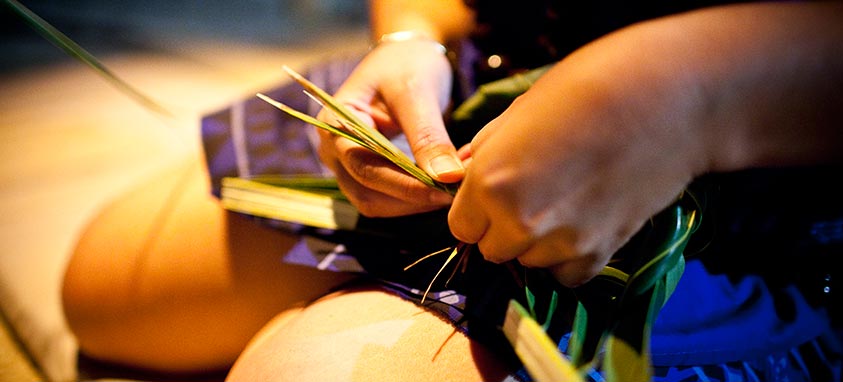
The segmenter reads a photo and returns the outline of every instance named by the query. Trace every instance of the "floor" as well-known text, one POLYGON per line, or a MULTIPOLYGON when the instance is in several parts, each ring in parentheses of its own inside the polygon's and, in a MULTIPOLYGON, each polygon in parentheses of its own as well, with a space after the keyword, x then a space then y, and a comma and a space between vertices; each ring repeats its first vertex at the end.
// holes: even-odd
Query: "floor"
MULTIPOLYGON (((81 229, 102 204, 158 170, 189 155, 201 155, 198 136, 199 117, 234 100, 264 90, 285 79, 280 66, 302 67, 324 56, 361 51, 368 45, 364 22, 359 12, 365 1, 308 1, 281 1, 296 12, 278 19, 287 26, 272 26, 262 35, 259 28, 238 30, 236 23, 216 30, 208 25, 224 11, 196 13, 196 26, 180 30, 171 24, 149 22, 150 12, 128 17, 132 28, 110 25, 104 30, 99 27, 102 16, 68 17, 66 9, 43 9, 48 14, 62 14, 63 25, 80 36, 78 41, 101 59, 112 71, 171 111, 172 118, 155 114, 119 91, 87 67, 72 60, 35 34, 4 9, 0 16, 2 35, 0 47, 0 212, 0 296, 3 324, 24 322, 61 334, 67 331, 60 313, 59 287, 64 261, 81 229), (11 296, 25 295, 14 311, 7 310, 11 296)), ((38 348, 37 339, 21 336, 14 330, 0 332, 0 381, 45 381, 56 375, 56 370, 44 370, 32 361, 51 351, 38 348)), ((181 17, 188 20, 197 5, 184 1, 181 17)), ((175 2, 153 1, 151 5, 164 7, 175 2)), ((212 1, 210 8, 228 2, 212 1)), ((78 2, 89 7, 94 2, 78 2)))
POLYGON ((23 349, 20 343, 4 318, 0 317, 2 320, 2 325, 0 325, 0 381, 7 382, 43 381, 43 377, 40 372, 35 366, 33 361, 23 349))

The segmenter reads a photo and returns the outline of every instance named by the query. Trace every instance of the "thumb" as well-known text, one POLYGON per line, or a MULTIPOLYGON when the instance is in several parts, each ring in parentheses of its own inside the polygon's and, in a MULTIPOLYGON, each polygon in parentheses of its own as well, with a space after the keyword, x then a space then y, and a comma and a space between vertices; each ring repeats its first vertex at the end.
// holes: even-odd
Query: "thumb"
POLYGON ((465 170, 447 133, 443 127, 440 129, 426 125, 419 125, 414 129, 415 139, 407 139, 410 143, 416 161, 419 166, 438 181, 445 183, 454 183, 460 181, 464 176, 465 170))
POLYGON ((434 90, 427 88, 404 92, 390 103, 390 109, 400 125, 412 150, 415 160, 420 167, 438 181, 445 183, 454 183, 460 181, 464 176, 465 170, 444 125, 440 103, 434 90))

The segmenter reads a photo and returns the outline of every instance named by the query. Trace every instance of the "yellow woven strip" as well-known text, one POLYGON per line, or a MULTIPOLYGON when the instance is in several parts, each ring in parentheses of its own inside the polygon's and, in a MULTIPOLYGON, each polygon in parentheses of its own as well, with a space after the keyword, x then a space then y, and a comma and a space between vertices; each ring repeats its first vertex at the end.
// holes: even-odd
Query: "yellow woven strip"
POLYGON ((510 300, 505 319, 503 330, 511 345, 533 379, 538 382, 584 382, 583 378, 570 363, 562 357, 555 344, 546 334, 539 324, 529 316, 526 310, 516 300, 510 300))

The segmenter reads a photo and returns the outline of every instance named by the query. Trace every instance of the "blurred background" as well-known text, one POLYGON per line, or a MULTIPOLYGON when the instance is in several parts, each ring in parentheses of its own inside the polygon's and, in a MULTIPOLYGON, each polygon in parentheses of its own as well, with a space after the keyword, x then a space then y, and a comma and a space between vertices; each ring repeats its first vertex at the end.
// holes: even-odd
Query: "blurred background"
MULTIPOLYGON (((366 0, 248 0, 234 1, 212 0, 159 0, 139 1, 117 0, 112 1, 92 0, 35 0, 20 2, 51 23, 91 52, 102 54, 121 49, 161 48, 169 43, 189 39, 199 39, 276 46, 305 44, 333 30, 341 30, 367 23, 366 0)), ((6 7, 0 7, 0 44, 3 48, 0 57, 0 70, 6 71, 19 69, 37 63, 44 63, 67 58, 62 52, 52 47, 6 7)))
POLYGON ((66 263, 87 223, 111 200, 177 164, 202 158, 199 130, 202 116, 286 81, 281 65, 300 68, 335 55, 356 54, 368 48, 366 0, 197 0, 99 1, 25 0, 21 2, 101 60, 114 73, 170 111, 173 116, 163 116, 146 109, 91 70, 45 40, 8 7, 5 0, 0 5, 0 381, 84 381, 106 378, 131 379, 117 371, 95 374, 83 367, 76 343, 62 316, 60 293, 66 263))

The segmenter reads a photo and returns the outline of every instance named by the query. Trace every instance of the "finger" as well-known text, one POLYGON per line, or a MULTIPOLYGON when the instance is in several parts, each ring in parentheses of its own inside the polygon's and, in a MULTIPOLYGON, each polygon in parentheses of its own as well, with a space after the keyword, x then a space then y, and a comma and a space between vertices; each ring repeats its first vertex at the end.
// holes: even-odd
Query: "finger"
POLYGON ((420 167, 439 181, 446 183, 451 183, 459 181, 463 178, 465 170, 460 161, 455 148, 446 130, 442 116, 442 107, 440 103, 440 95, 434 85, 427 81, 408 79, 385 91, 384 98, 389 100, 389 109, 404 131, 412 150, 416 161, 420 167))
MULTIPOLYGON (((352 142, 342 138, 334 138, 341 169, 350 177, 343 181, 358 183, 365 189, 380 195, 384 195, 408 205, 399 209, 403 211, 419 212, 432 210, 449 205, 452 201, 452 197, 447 193, 430 188, 389 161, 352 142)), ((378 197, 360 192, 355 194, 355 201, 358 208, 371 214, 382 215, 384 207, 377 203, 384 202, 378 197)), ((388 210, 393 211, 400 210, 393 206, 388 210)))
POLYGON ((495 132, 503 126, 508 115, 504 113, 489 122, 482 128, 477 132, 469 144, 472 151, 479 150, 484 144, 489 137, 493 136, 495 132))
POLYGON ((518 255, 518 260, 523 266, 545 268, 578 259, 580 255, 573 244, 574 242, 574 234, 569 230, 559 228, 546 235, 537 238, 531 246, 518 255))
POLYGON ((584 253, 575 246, 577 237, 572 229, 558 228, 537 239, 533 245, 518 256, 517 260, 524 266, 539 268, 549 268, 558 281, 567 286, 574 286, 584 283, 596 275, 605 266, 607 261, 596 252, 584 253))
POLYGON ((382 102, 378 102, 369 109, 371 118, 372 118, 374 128, 379 131, 388 138, 392 138, 397 135, 403 133, 400 127, 389 113, 385 106, 382 102))
POLYGON ((334 142, 335 136, 332 134, 322 129, 314 127, 316 129, 320 142, 317 148, 317 153, 321 162, 335 173, 339 171, 342 165, 339 160, 336 147, 334 142))
POLYGON ((448 221, 451 232, 458 240, 467 243, 476 243, 480 241, 488 228, 489 221, 482 206, 477 201, 478 198, 474 195, 474 187, 472 184, 471 174, 468 174, 457 193, 454 200, 448 215, 448 221))
MULTIPOLYGON (((371 216, 391 216, 429 211, 449 205, 452 200, 451 195, 428 187, 395 166, 390 162, 353 142, 320 129, 320 157, 337 175, 345 175, 342 179, 338 176, 340 184, 351 201, 363 214, 371 216)), ((349 109, 365 121, 375 119, 384 113, 378 113, 374 110, 366 110, 366 106, 351 102, 349 109)), ((333 118, 330 112, 324 110, 319 114, 323 118, 333 118)))
POLYGON ((580 257, 572 260, 557 264, 550 267, 548 269, 557 281, 561 284, 571 288, 579 286, 586 283, 599 274, 605 264, 593 261, 591 257, 580 257))
POLYGON ((478 242, 478 248, 486 260, 497 263, 502 263, 516 258, 532 246, 533 238, 526 231, 519 227, 514 223, 513 219, 494 219, 491 220, 485 233, 478 242))
POLYGON ((401 216, 435 210, 442 207, 433 205, 425 206, 405 201, 366 187, 353 179, 341 166, 335 174, 341 190, 362 215, 369 217, 386 217, 401 216))
POLYGON ((472 154, 472 147, 470 143, 468 143, 458 149, 457 154, 458 158, 464 162, 463 164, 465 168, 468 166, 464 163, 471 158, 472 154))

